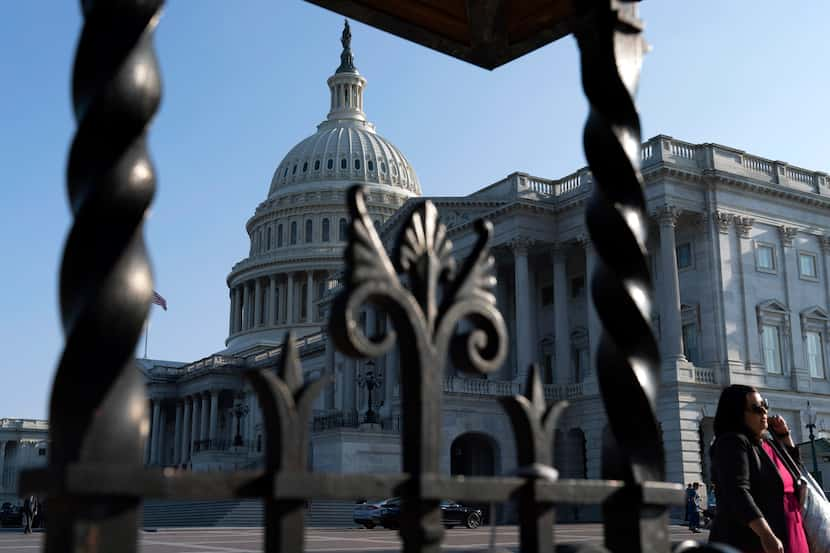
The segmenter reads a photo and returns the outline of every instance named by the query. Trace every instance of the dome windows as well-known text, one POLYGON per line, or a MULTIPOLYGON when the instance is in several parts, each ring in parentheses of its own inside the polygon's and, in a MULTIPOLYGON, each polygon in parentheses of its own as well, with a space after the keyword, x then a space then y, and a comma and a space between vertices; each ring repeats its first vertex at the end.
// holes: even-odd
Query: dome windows
POLYGON ((319 171, 320 167, 320 160, 315 160, 314 165, 314 169, 315 171, 319 171))
POLYGON ((287 177, 288 171, 289 170, 288 166, 285 166, 285 168, 283 178, 287 177))
POLYGON ((324 218, 322 221, 322 242, 330 242, 330 222, 328 218, 324 218))
POLYGON ((297 242, 297 223, 298 222, 294 221, 291 223, 290 232, 290 245, 295 245, 297 242))
POLYGON ((391 166, 391 172, 392 176, 397 176, 398 174, 397 165, 393 163, 391 166))
POLYGON ((308 243, 312 242, 313 238, 313 223, 311 219, 307 219, 305 222, 305 242, 308 243))
POLYGON ((345 157, 341 159, 341 161, 340 168, 344 170, 347 169, 348 163, 346 158, 345 157))
POLYGON ((384 161, 381 161, 380 167, 381 169, 381 173, 386 174, 387 170, 387 169, 386 165, 384 161))
POLYGON ((361 167, 361 160, 359 159, 355 159, 354 162, 354 169, 359 171, 361 167))
POLYGON ((327 162, 327 168, 328 170, 332 170, 334 166, 334 162, 333 159, 329 158, 327 162))
POLYGON ((374 164, 373 160, 368 160, 367 163, 368 170, 371 172, 374 172, 374 164))
POLYGON ((277 246, 278 248, 283 246, 283 226, 284 225, 280 224, 277 227, 277 246))
POLYGON ((292 175, 296 174, 297 168, 297 164, 294 164, 292 171, 292 175))
POLYGON ((303 173, 307 172, 308 167, 308 163, 307 161, 303 163, 302 170, 303 173))
POLYGON ((341 218, 339 221, 339 234, 338 239, 342 242, 346 241, 347 237, 347 223, 345 218, 341 218))

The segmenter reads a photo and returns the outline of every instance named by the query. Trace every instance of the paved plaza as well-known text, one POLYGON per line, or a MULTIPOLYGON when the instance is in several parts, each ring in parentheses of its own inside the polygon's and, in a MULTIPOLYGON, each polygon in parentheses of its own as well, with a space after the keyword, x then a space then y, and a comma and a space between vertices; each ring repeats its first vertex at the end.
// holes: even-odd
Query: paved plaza
MULTIPOLYGON (((263 534, 262 529, 240 528, 193 528, 189 529, 165 529, 154 532, 140 531, 141 553, 261 553, 263 534)), ((306 535, 306 551, 310 553, 319 552, 396 552, 400 550, 400 540, 397 532, 383 529, 309 529, 306 535)), ((455 529, 447 531, 443 549, 447 551, 485 551, 490 543, 490 528, 484 527, 475 530, 455 529)), ((602 527, 598 524, 566 524, 557 526, 557 543, 590 544, 600 544, 602 540, 602 527)), ((30 536, 17 532, 3 531, 0 535, 0 553, 39 551, 44 537, 41 532, 30 536)), ((511 551, 518 551, 517 526, 503 526, 497 528, 496 545, 511 551)), ((700 541, 706 541, 709 533, 692 534, 683 526, 671 525, 671 542, 679 542, 693 537, 700 541)))

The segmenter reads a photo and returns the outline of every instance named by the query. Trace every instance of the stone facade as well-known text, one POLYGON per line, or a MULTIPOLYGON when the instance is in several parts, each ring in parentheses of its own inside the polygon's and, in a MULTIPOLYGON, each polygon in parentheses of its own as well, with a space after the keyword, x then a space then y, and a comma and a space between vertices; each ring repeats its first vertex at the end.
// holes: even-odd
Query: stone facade
POLYGON ((48 452, 48 422, 44 420, 2 418, 0 422, 0 504, 7 502, 17 505, 23 504, 17 491, 18 475, 25 469, 45 466, 48 452))

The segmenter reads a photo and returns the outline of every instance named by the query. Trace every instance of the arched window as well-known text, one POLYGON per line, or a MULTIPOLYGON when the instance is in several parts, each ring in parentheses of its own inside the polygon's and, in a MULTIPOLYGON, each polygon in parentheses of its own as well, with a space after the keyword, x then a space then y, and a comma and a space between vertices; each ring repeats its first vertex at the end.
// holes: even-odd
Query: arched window
POLYGON ((283 227, 280 223, 277 227, 277 247, 282 247, 283 243, 283 227))
POLYGON ((307 161, 303 163, 302 171, 305 172, 303 173, 307 172, 308 167, 308 163, 307 161))
POLYGON ((307 219, 305 223, 305 242, 308 243, 312 242, 313 236, 313 223, 311 219, 307 219))
POLYGON ((342 158, 341 161, 341 169, 347 169, 347 160, 346 158, 342 158))
POLYGON ((292 175, 296 174, 297 169, 297 165, 295 163, 292 169, 292 175))
POLYGON ((374 172, 374 163, 372 160, 368 160, 367 163, 368 170, 371 172, 374 172))
POLYGON ((330 242, 330 222, 328 218, 324 218, 322 222, 322 242, 330 242))
POLYGON ((271 237, 272 233, 270 225, 268 228, 267 226, 266 241, 266 250, 270 250, 271 248, 271 237))
POLYGON ((314 170, 317 171, 320 169, 320 160, 315 160, 314 165, 314 170))
POLYGON ((291 223, 290 236, 290 244, 294 246, 297 242, 297 222, 295 221, 291 223))
POLYGON ((354 162, 354 166, 355 170, 360 170, 361 166, 361 162, 360 159, 355 159, 354 162))
POLYGON ((333 159, 328 159, 327 164, 327 168, 330 170, 334 169, 333 168, 333 163, 334 165, 333 159))
POLYGON ((385 162, 382 161, 380 166, 381 168, 381 173, 386 174, 387 168, 385 162))
POLYGON ((286 166, 284 172, 284 179, 287 176, 289 168, 287 167, 289 166, 286 166))
POLYGON ((300 298, 301 298, 300 305, 300 319, 302 320, 306 319, 307 315, 307 302, 303 300, 307 299, 308 290, 308 286, 306 282, 301 285, 301 291, 300 298))
POLYGON ((345 218, 341 218, 339 221, 339 241, 347 241, 347 223, 345 218))

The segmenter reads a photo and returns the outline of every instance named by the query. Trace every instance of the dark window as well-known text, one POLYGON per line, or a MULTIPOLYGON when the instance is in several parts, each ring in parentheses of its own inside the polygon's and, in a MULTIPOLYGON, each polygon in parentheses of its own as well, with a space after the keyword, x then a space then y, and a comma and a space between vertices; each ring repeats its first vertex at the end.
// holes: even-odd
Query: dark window
POLYGON ((554 300, 553 285, 549 285, 547 286, 543 286, 541 290, 541 302, 543 306, 552 305, 554 300))
POLYGON ((367 164, 368 168, 369 171, 372 172, 374 171, 374 163, 372 160, 368 160, 367 164))
POLYGON ((330 224, 329 219, 325 218, 322 222, 322 242, 329 242, 330 238, 330 224))
POLYGON ((296 221, 295 221, 291 223, 290 238, 290 244, 292 245, 296 244, 297 240, 297 225, 296 221))
POLYGON ((333 159, 329 159, 327 163, 327 167, 329 170, 333 169, 333 159))
POLYGON ((313 236, 313 224, 311 219, 305 221, 305 242, 307 243, 312 242, 313 236))
POLYGON ((296 174, 297 169, 297 165, 295 164, 293 167, 292 171, 292 175, 295 174, 296 174))
POLYGON ((271 229, 270 225, 267 229, 266 238, 266 249, 269 250, 271 249, 271 237, 272 231, 271 233, 271 229))
POLYGON ((354 162, 354 166, 355 170, 360 170, 361 164, 360 160, 359 159, 355 159, 354 162))
POLYGON ((282 247, 283 243, 283 228, 282 224, 279 224, 277 228, 277 247, 282 247))
POLYGON ((261 452, 262 448, 262 437, 259 433, 257 436, 256 446, 256 450, 257 452, 261 452))
POLYGON ((287 166, 286 165, 284 172, 284 177, 286 177, 288 173, 288 169, 289 170, 287 166))
POLYGON ((580 297, 584 293, 585 287, 585 280, 584 276, 579 276, 571 279, 571 297, 574 298, 580 297))
POLYGON ((38 456, 46 456, 47 452, 46 448, 39 448, 38 451, 38 456))
POLYGON ((380 167, 381 167, 381 171, 384 175, 385 174, 387 170, 385 162, 382 161, 380 167))
POLYGON ((346 169, 347 167, 347 160, 346 158, 342 158, 341 161, 341 169, 346 169))
POLYGON ((307 161, 303 163, 302 171, 305 172, 303 173, 307 172, 308 167, 308 163, 307 161))
POLYGON ((347 237, 347 224, 345 218, 341 218, 339 221, 339 241, 346 241, 347 237))
POLYGON ((314 166, 314 170, 316 171, 320 169, 320 160, 315 160, 314 166))
POLYGON ((676 251, 677 265, 679 270, 680 269, 691 267, 692 263, 691 243, 684 243, 677 246, 676 251))

